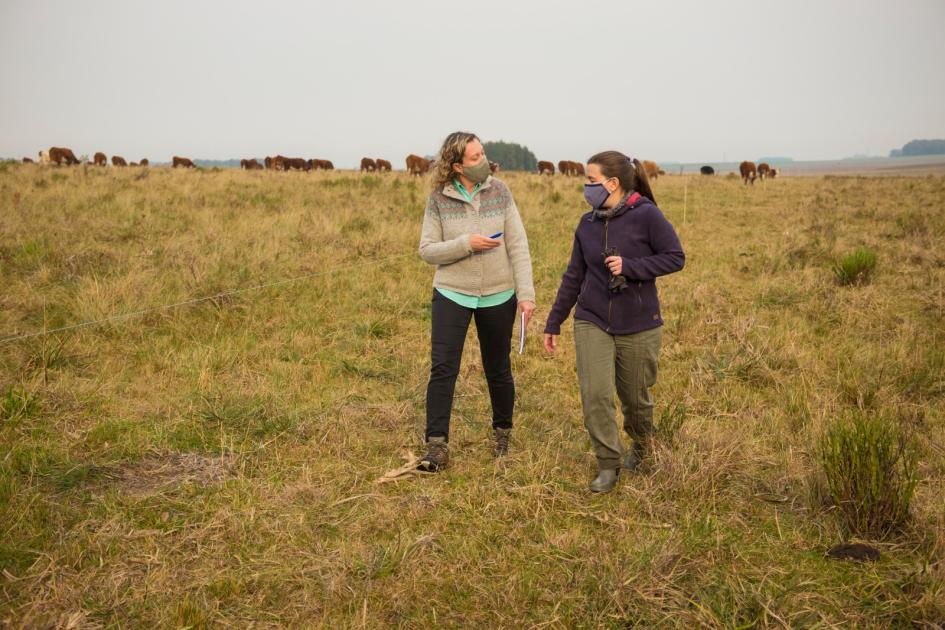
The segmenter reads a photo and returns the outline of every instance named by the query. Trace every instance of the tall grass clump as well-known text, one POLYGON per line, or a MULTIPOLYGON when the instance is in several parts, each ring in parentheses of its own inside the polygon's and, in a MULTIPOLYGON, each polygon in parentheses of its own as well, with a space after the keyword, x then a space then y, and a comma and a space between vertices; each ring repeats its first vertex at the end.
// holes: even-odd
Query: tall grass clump
POLYGON ((876 252, 868 248, 860 247, 842 257, 835 265, 834 270, 839 285, 859 285, 869 283, 875 270, 877 262, 876 252))
POLYGON ((908 519, 910 505, 917 482, 917 461, 914 445, 887 415, 857 412, 828 428, 821 437, 818 447, 818 456, 824 472, 828 492, 850 534, 884 537, 902 527, 908 519))
POLYGON ((37 409, 37 405, 35 397, 27 391, 11 386, 0 397, 0 419, 7 420, 14 420, 21 417, 27 417, 33 415, 37 409))

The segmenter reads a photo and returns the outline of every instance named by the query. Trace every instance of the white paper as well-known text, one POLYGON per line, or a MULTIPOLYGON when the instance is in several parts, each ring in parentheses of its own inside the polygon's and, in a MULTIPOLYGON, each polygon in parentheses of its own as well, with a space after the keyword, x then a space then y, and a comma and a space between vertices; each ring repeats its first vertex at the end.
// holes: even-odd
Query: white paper
POLYGON ((520 313, 520 325, 519 344, 519 348, 518 350, 519 354, 523 354, 524 350, 525 340, 526 335, 525 316, 524 311, 520 313))

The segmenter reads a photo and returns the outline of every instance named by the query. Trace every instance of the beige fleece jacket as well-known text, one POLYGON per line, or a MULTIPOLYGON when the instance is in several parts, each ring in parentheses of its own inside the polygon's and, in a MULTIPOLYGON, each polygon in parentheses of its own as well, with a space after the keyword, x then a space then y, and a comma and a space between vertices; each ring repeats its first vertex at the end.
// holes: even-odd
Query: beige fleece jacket
POLYGON ((518 301, 535 301, 531 262, 526 233, 520 215, 507 186, 490 175, 470 202, 450 183, 441 190, 431 193, 426 207, 419 247, 420 256, 425 261, 436 266, 432 286, 477 296, 487 295, 514 288, 518 301), (474 253, 470 245, 470 234, 490 235, 503 231, 502 246, 474 253))

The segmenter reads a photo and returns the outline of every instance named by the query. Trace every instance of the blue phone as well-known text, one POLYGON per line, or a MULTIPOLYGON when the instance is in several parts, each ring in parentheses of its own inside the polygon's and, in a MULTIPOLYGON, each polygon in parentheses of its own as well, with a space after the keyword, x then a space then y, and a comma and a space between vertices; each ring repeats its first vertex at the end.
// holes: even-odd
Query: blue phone
POLYGON ((487 238, 494 239, 495 239, 503 235, 503 232, 499 232, 497 233, 492 235, 487 238))

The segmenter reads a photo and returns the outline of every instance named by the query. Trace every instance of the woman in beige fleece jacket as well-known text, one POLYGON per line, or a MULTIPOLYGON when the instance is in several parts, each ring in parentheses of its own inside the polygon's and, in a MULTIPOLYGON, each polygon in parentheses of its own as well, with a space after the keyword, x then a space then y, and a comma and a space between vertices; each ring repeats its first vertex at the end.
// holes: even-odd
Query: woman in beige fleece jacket
POLYGON ((426 207, 419 249, 422 259, 436 266, 433 281, 431 343, 431 374, 427 390, 426 455, 421 459, 420 468, 432 472, 442 470, 448 463, 448 436, 453 394, 469 322, 474 318, 493 410, 494 456, 507 455, 515 396, 510 357, 512 332, 517 313, 524 313, 527 324, 536 306, 527 236, 508 186, 490 175, 490 167, 480 140, 472 133, 454 132, 445 139, 434 167, 433 188, 426 207))

